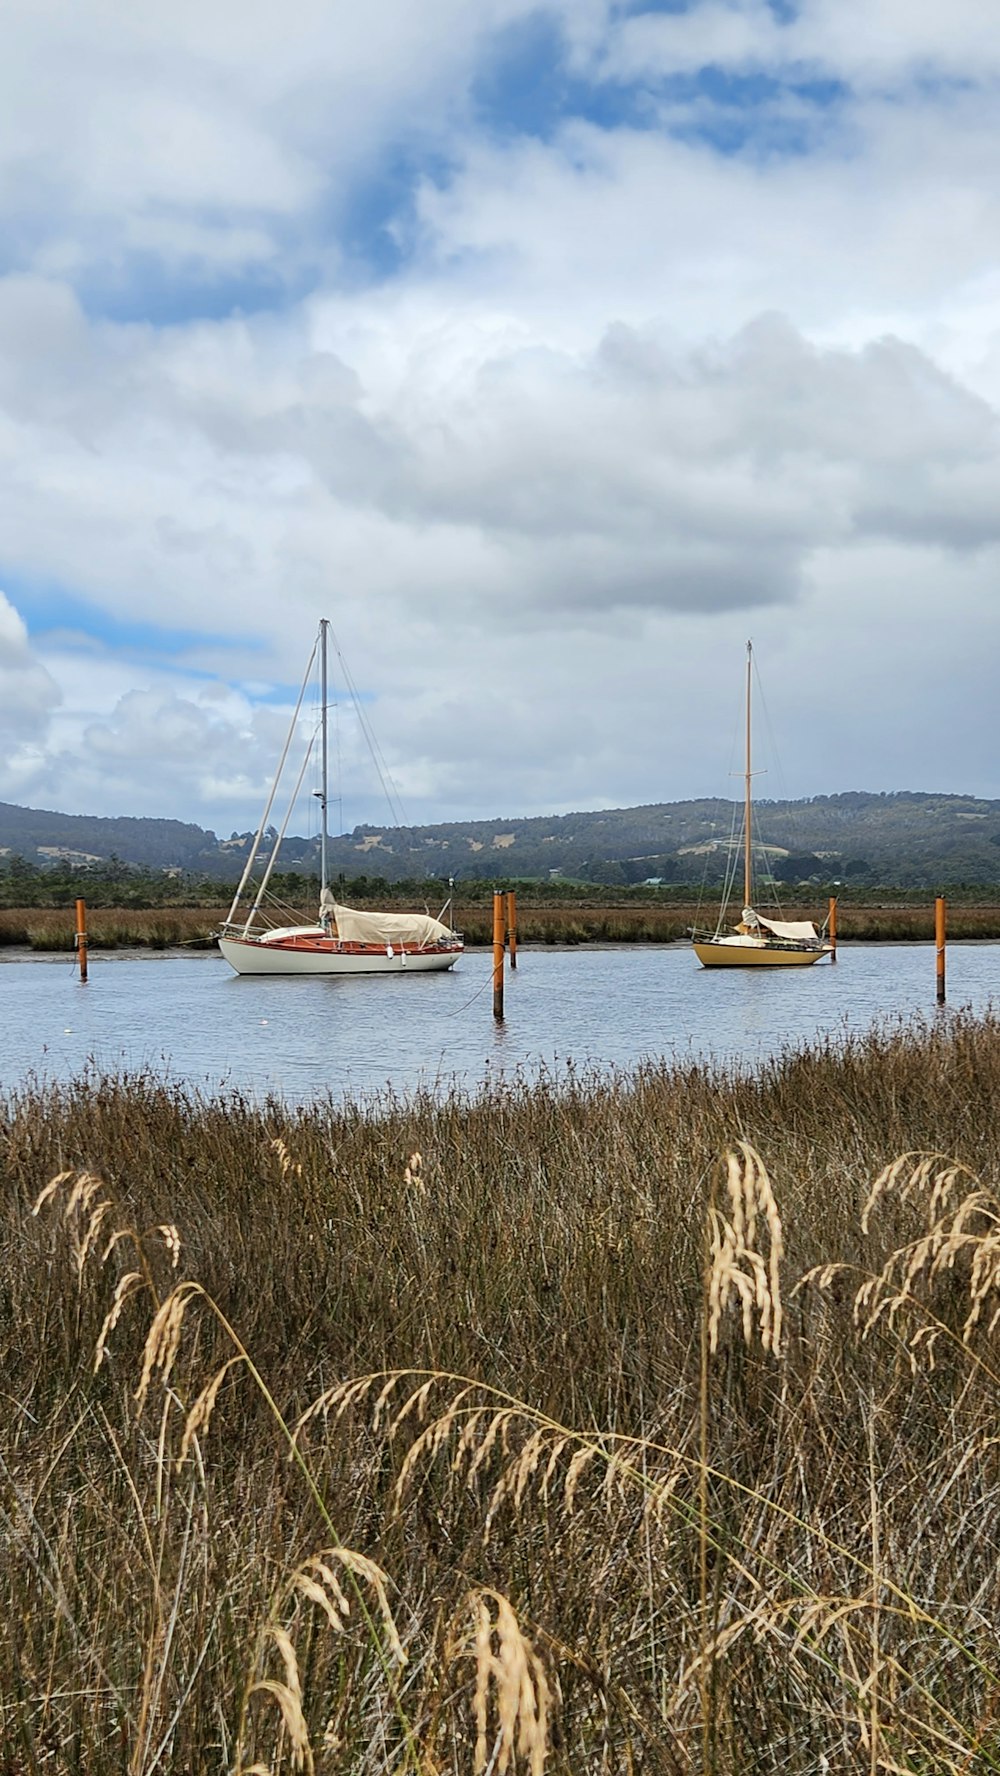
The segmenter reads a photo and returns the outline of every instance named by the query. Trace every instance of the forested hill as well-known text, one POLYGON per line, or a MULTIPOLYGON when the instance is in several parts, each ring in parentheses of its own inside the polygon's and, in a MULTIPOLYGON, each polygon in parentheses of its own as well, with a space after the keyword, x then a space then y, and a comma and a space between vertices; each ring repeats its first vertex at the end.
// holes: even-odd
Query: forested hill
MULTIPOLYGON (((365 826, 330 841, 331 876, 383 878, 387 883, 426 876, 490 879, 562 878, 621 886, 659 878, 666 883, 695 884, 720 879, 733 841, 733 804, 722 800, 701 800, 551 817, 515 818, 408 828, 365 826)), ((941 794, 852 792, 791 802, 761 802, 758 811, 759 829, 778 879, 856 882, 930 888, 961 883, 1000 883, 1000 801, 941 794)), ((0 868, 18 857, 35 864, 70 862, 83 868, 115 858, 122 864, 234 878, 241 869, 252 834, 222 839, 196 825, 152 818, 108 819, 27 809, 0 802, 0 868)), ((284 868, 314 871, 318 859, 316 839, 287 839, 281 856, 284 868)))
POLYGON ((215 834, 196 825, 168 819, 128 817, 108 818, 36 810, 0 802, 0 853, 38 862, 67 860, 82 865, 105 861, 113 855, 126 863, 154 868, 211 869, 218 860, 219 846, 215 834))

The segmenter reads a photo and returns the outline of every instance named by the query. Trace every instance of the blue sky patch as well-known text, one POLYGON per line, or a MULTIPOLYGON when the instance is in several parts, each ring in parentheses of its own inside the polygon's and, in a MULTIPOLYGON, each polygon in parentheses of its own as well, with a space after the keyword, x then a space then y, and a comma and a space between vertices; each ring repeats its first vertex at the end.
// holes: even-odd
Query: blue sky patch
POLYGON ((365 279, 388 279, 402 270, 411 258, 416 247, 416 194, 422 182, 445 184, 455 164, 439 151, 412 144, 396 144, 367 176, 362 176, 329 222, 330 232, 336 234, 350 273, 365 279))
MULTIPOLYGON (((36 643, 59 631, 76 632, 101 647, 167 670, 177 657, 202 647, 233 647, 233 637, 190 629, 173 628, 116 616, 85 599, 58 586, 19 579, 7 573, 0 581, 4 591, 23 619, 31 639, 36 643)), ((240 649, 252 649, 264 645, 242 634, 239 639, 240 649)), ((211 678, 214 674, 192 671, 192 676, 211 678)))
MULTIPOLYGON (((651 14, 659 14, 681 16, 699 11, 704 0, 624 0, 619 9, 627 17, 639 17, 651 14)), ((765 5, 780 23, 791 23, 798 17, 800 9, 799 0, 764 0, 765 5)))
MULTIPOLYGON (((480 122, 501 139, 526 135, 549 142, 570 119, 579 119, 602 129, 665 130, 689 142, 700 142, 722 155, 737 155, 756 148, 764 154, 798 156, 808 151, 831 114, 848 95, 847 87, 834 80, 780 78, 763 72, 740 73, 709 64, 692 74, 664 75, 654 71, 628 80, 587 80, 570 72, 561 33, 552 18, 538 13, 497 35, 490 64, 472 88, 480 122), (680 121, 671 115, 672 109, 688 107, 692 114, 680 121), (793 100, 796 114, 791 115, 786 100, 793 100)), ((630 17, 650 13, 684 14, 698 9, 686 0, 658 0, 625 8, 630 17)), ((782 0, 771 0, 771 10, 785 23, 795 17, 794 7, 782 0)))
POLYGON ((287 262, 279 241, 276 237, 272 264, 238 273, 208 275, 193 259, 189 266, 171 265, 155 254, 130 255, 107 275, 96 260, 74 283, 82 307, 87 315, 120 324, 143 322, 157 327, 180 326, 201 320, 221 321, 236 313, 251 315, 273 311, 306 294, 318 280, 318 266, 299 266, 292 280, 286 274, 287 262))
MULTIPOLYGON (((619 10, 626 17, 640 17, 652 14, 682 16, 698 11, 704 0, 622 0, 619 10)), ((799 15, 799 0, 763 0, 766 6, 780 23, 786 24, 794 21, 799 15)))
MULTIPOLYGON (((297 700, 301 681, 280 682, 246 673, 224 674, 196 666, 186 656, 208 647, 263 655, 269 644, 245 632, 235 638, 230 634, 171 627, 116 616, 55 585, 30 582, 8 574, 0 578, 0 586, 23 619, 33 644, 49 641, 54 635, 81 636, 83 644, 154 669, 163 676, 173 674, 201 682, 228 685, 243 692, 253 705, 287 707, 297 700)), ((330 708, 350 709, 353 695, 341 682, 335 654, 330 661, 330 708)), ((376 700, 372 691, 356 687, 357 700, 364 706, 376 700)), ((303 719, 309 719, 309 695, 303 703, 303 719)))
POLYGON ((848 95, 842 83, 821 80, 781 81, 764 74, 741 75, 708 66, 693 77, 677 77, 659 88, 663 98, 676 104, 695 106, 696 115, 675 129, 682 139, 706 144, 724 156, 754 152, 767 157, 797 157, 810 153, 848 95))
POLYGON ((697 10, 702 0, 625 0, 620 9, 624 17, 639 17, 654 14, 681 16, 697 10))
MULTIPOLYGON (((85 313, 118 323, 141 322, 158 328, 287 310, 331 278, 331 261, 339 265, 336 281, 349 288, 399 277, 419 251, 415 199, 423 180, 445 186, 456 164, 439 142, 409 131, 387 145, 375 165, 360 160, 347 193, 294 220, 247 209, 224 217, 209 210, 191 212, 185 219, 209 231, 223 223, 260 230, 271 244, 267 262, 234 269, 205 267, 194 243, 189 259, 165 259, 155 252, 95 252, 76 284, 85 313)), ((532 138, 549 143, 573 119, 603 130, 665 131, 728 156, 758 150, 770 156, 808 152, 822 115, 843 96, 837 82, 777 80, 764 74, 740 75, 708 65, 693 76, 662 76, 653 71, 625 80, 583 76, 571 68, 564 33, 554 13, 542 8, 495 33, 469 96, 476 125, 498 141, 532 138), (780 101, 789 97, 799 102, 794 118, 780 101), (671 117, 672 107, 690 108, 685 118, 671 117)), ((702 0, 619 0, 618 18, 697 13, 702 0)), ((775 19, 787 24, 797 16, 796 0, 766 0, 775 19)))
POLYGON ((647 110, 642 90, 632 85, 586 81, 572 75, 566 62, 564 37, 553 20, 541 13, 511 25, 494 38, 490 63, 473 85, 472 98, 479 121, 495 136, 509 138, 525 135, 544 141, 551 140, 568 119, 576 117, 608 129, 622 126, 641 127, 647 110))

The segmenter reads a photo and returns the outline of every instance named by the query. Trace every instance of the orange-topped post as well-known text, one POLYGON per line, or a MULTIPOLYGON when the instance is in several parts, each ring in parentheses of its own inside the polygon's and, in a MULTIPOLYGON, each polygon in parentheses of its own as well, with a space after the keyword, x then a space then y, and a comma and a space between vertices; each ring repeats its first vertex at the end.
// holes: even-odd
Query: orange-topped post
POLYGON ((517 966, 517 919, 516 892, 512 890, 507 892, 506 899, 507 923, 507 936, 510 959, 510 967, 513 971, 517 966))
POLYGON ((831 962, 836 962, 837 939, 837 897, 830 897, 827 931, 831 954, 831 962))
POLYGON ((938 896, 935 902, 936 982, 936 996, 938 1004, 944 1004, 946 995, 946 965, 945 961, 946 941, 946 898, 938 896))
POLYGON ((86 925, 86 911, 85 900, 81 898, 76 898, 76 945, 81 983, 86 983, 88 978, 88 939, 86 925))
POLYGON ((496 1020, 502 1021, 504 1016, 504 981, 503 968, 506 930, 505 917, 505 893, 500 890, 495 890, 493 912, 493 1015, 496 1020))

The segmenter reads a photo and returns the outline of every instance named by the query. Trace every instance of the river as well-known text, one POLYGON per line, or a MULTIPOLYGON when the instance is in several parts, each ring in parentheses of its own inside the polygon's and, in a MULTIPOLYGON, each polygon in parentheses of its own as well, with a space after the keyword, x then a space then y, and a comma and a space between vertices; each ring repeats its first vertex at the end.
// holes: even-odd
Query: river
MULTIPOLYGON (((837 963, 800 970, 702 970, 687 945, 520 949, 518 970, 506 976, 506 1021, 498 1026, 492 1016, 491 955, 470 951, 450 974, 334 980, 236 977, 216 955, 91 954, 89 982, 82 984, 72 960, 0 952, 0 1080, 8 1090, 29 1078, 67 1079, 90 1068, 105 1072, 148 1070, 208 1094, 235 1087, 259 1099, 272 1093, 293 1104, 321 1095, 370 1099, 387 1091, 404 1095, 420 1087, 473 1089, 499 1075, 626 1068, 646 1058, 706 1059, 750 1065, 783 1048, 885 1021, 938 1016, 932 944, 842 945, 837 963)), ((948 1009, 1000 1007, 1000 942, 950 945, 948 956, 948 1009)))

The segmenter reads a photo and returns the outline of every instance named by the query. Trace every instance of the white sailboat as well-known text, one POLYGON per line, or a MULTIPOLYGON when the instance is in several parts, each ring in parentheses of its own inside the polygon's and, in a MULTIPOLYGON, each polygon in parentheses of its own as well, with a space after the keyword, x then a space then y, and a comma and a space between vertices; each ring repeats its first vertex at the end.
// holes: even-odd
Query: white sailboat
POLYGON ((741 919, 732 931, 723 933, 727 896, 723 900, 715 932, 710 936, 693 935, 693 946, 698 960, 704 967, 765 966, 808 966, 833 953, 832 945, 824 941, 812 922, 780 920, 754 910, 754 848, 752 823, 751 714, 752 642, 747 642, 745 733, 745 787, 743 829, 743 906, 741 919))
POLYGON ((221 953, 239 975, 321 975, 386 974, 438 972, 451 968, 464 950, 463 938, 443 919, 452 904, 447 902, 440 919, 423 914, 356 910, 337 903, 328 883, 328 805, 327 660, 329 622, 321 620, 278 769, 237 892, 217 937, 221 953), (261 850, 281 776, 286 765, 304 697, 318 654, 320 669, 320 846, 320 895, 317 921, 313 924, 268 926, 263 910, 269 882, 316 738, 311 739, 280 830, 273 844, 259 886, 244 919, 238 911, 261 850))

